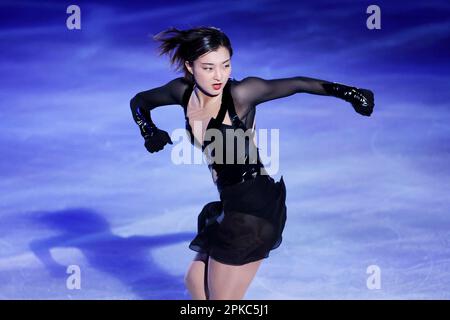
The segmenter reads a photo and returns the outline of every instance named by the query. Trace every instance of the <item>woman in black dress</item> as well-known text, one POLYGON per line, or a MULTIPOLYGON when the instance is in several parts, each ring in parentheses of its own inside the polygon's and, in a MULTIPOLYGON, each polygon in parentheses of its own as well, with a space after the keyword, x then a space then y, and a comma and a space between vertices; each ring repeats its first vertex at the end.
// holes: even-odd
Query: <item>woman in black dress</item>
POLYGON ((221 199, 205 204, 199 215, 197 235, 188 246, 197 253, 185 277, 185 283, 193 299, 242 299, 263 259, 268 257, 269 252, 280 245, 286 218, 286 192, 283 176, 277 182, 268 174, 260 160, 258 149, 254 143, 256 106, 267 101, 303 92, 312 94, 337 97, 349 102, 358 113, 370 117, 374 106, 373 93, 369 90, 356 88, 333 82, 305 77, 297 77, 267 80, 257 77, 247 77, 240 81, 231 78, 231 59, 233 52, 229 39, 220 29, 212 27, 200 27, 187 30, 171 28, 156 35, 154 39, 161 42, 159 55, 170 54, 172 64, 177 64, 177 70, 184 69, 184 76, 175 79, 160 87, 137 93, 130 102, 133 118, 139 127, 147 149, 151 153, 162 150, 167 143, 172 144, 169 134, 155 125, 151 118, 150 111, 157 107, 167 105, 179 105, 183 107, 186 123, 186 129, 193 145, 199 147, 208 160, 208 165, 221 199), (226 143, 216 144, 221 134, 226 143), (237 147, 238 141, 244 142, 241 149, 237 147), (227 139, 229 134, 235 135, 233 139, 227 139))

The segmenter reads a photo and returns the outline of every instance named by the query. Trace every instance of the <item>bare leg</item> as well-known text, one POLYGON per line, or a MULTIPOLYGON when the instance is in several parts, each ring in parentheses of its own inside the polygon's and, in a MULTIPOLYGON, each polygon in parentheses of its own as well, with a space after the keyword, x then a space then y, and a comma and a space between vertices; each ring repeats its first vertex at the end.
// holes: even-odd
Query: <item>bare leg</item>
POLYGON ((193 300, 206 300, 208 297, 207 283, 206 278, 207 280, 208 254, 203 254, 197 253, 188 270, 184 278, 185 284, 193 300))
POLYGON ((208 276, 208 284, 211 300, 238 300, 243 298, 260 265, 263 260, 260 260, 239 266, 228 265, 219 262, 210 257, 209 259, 208 276))

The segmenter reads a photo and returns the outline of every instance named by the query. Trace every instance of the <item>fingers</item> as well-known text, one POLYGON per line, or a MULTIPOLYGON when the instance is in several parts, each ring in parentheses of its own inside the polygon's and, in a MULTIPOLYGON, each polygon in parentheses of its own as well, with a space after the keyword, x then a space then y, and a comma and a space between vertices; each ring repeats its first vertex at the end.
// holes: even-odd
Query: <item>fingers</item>
POLYGON ((367 109, 367 108, 364 109, 359 111, 358 113, 360 113, 362 115, 366 116, 370 116, 372 114, 373 110, 372 108, 367 109))
POLYGON ((360 114, 365 116, 369 116, 371 115, 373 111, 373 107, 369 105, 370 106, 365 106, 358 105, 354 106, 355 111, 360 114))
POLYGON ((366 100, 366 103, 362 104, 357 103, 354 105, 355 111, 362 115, 366 116, 370 116, 373 112, 374 106, 374 95, 372 91, 367 89, 358 89, 358 90, 366 100))
POLYGON ((152 136, 145 140, 145 144, 144 144, 149 153, 154 153, 162 150, 166 144, 173 144, 173 143, 168 133, 162 130, 158 130, 155 135, 152 136))
POLYGON ((151 145, 145 144, 145 146, 148 152, 153 153, 157 152, 161 149, 157 149, 155 146, 151 145))
POLYGON ((372 102, 374 101, 374 95, 372 91, 367 89, 360 89, 360 90, 363 94, 366 99, 372 102))

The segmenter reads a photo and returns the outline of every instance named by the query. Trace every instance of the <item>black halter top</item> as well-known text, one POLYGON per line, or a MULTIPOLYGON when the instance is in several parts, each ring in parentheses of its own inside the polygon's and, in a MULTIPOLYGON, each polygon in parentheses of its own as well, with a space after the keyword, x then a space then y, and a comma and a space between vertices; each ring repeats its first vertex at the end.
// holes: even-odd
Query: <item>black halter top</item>
MULTIPOLYGON (((223 149, 221 150, 223 157, 223 161, 209 163, 208 166, 210 170, 214 169, 217 174, 217 179, 215 182, 220 193, 224 187, 229 186, 254 178, 258 175, 263 174, 267 174, 260 159, 259 151, 254 142, 253 138, 254 132, 244 137, 241 135, 248 131, 246 127, 239 118, 236 112, 230 89, 231 83, 234 79, 229 78, 223 90, 221 104, 219 112, 216 118, 212 117, 207 125, 205 137, 208 137, 208 129, 219 129, 223 138, 223 149), (233 156, 232 161, 228 161, 226 154, 230 152, 230 145, 225 143, 227 134, 230 134, 229 130, 233 130, 234 134, 242 137, 244 144, 244 148, 238 148, 237 143, 238 139, 234 137, 232 146, 233 156), (228 125, 223 123, 227 110, 230 117, 232 124, 228 125)), ((185 92, 183 98, 183 105, 187 132, 190 137, 191 144, 201 148, 204 154, 209 153, 208 146, 215 140, 205 141, 201 145, 194 135, 187 116, 187 108, 190 97, 194 88, 192 83, 185 92)), ((217 150, 212 149, 210 156, 214 156, 217 150)))

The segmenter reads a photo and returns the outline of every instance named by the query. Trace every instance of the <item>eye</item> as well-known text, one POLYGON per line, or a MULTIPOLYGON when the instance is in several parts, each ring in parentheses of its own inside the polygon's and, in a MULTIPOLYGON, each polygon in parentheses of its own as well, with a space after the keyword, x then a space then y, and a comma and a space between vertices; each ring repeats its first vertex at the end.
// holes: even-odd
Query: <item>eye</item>
POLYGON ((231 66, 229 65, 225 65, 226 68, 227 66, 227 68, 231 66))
POLYGON ((212 68, 204 68, 204 70, 212 70, 212 68))

